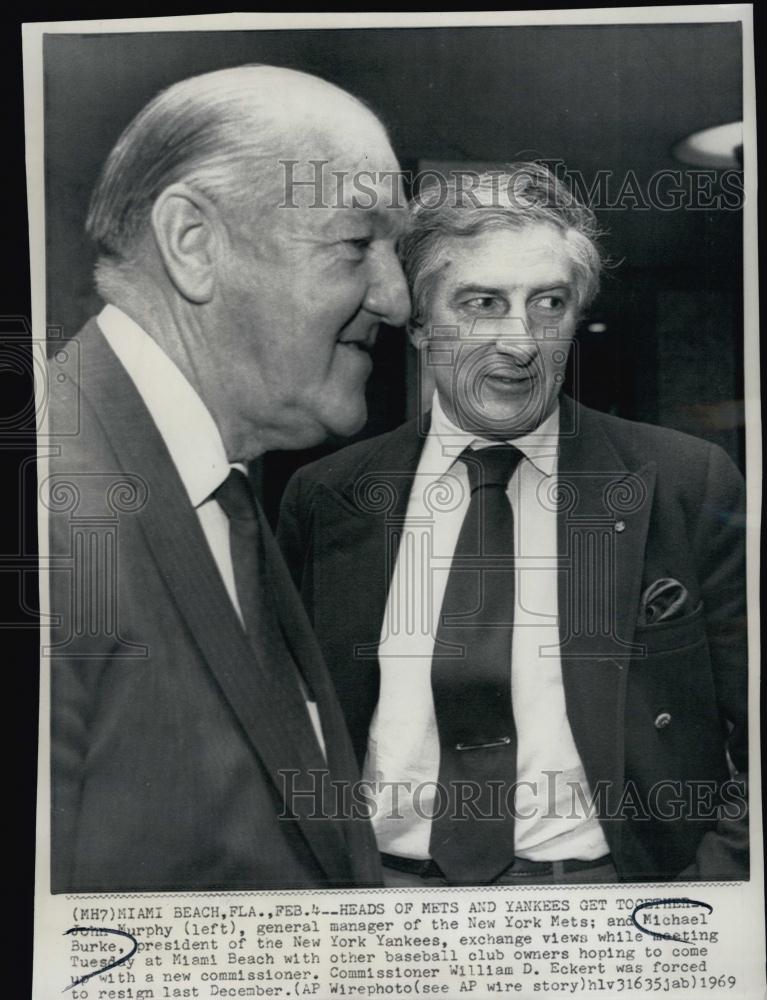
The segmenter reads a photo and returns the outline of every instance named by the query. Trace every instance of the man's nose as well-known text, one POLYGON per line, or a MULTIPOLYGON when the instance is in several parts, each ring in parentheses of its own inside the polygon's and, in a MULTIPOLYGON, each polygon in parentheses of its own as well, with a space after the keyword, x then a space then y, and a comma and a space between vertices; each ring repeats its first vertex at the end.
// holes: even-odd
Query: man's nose
POLYGON ((371 277, 364 303, 365 308, 370 312, 377 315, 390 326, 397 327, 406 325, 410 315, 410 298, 406 280, 398 258, 394 249, 379 248, 371 264, 371 277))
POLYGON ((538 345, 530 333, 525 314, 506 317, 500 324, 495 341, 496 350, 501 354, 508 356, 519 366, 525 367, 535 362, 540 353, 538 345))

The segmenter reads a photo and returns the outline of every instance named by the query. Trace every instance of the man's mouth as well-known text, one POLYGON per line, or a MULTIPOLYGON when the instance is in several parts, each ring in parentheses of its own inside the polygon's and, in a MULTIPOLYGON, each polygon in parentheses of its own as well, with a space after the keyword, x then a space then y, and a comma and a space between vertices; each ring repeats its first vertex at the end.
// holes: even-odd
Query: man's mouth
POLYGON ((536 376, 536 370, 532 367, 527 368, 507 369, 490 372, 484 377, 493 384, 507 385, 511 386, 516 385, 526 384, 533 380, 536 376))
POLYGON ((360 336, 352 337, 348 336, 339 338, 338 344, 343 347, 349 348, 367 355, 371 354, 377 338, 377 328, 369 332, 364 336, 360 336))
POLYGON ((354 349, 365 354, 370 354, 372 350, 373 344, 366 341, 339 341, 340 346, 354 349))

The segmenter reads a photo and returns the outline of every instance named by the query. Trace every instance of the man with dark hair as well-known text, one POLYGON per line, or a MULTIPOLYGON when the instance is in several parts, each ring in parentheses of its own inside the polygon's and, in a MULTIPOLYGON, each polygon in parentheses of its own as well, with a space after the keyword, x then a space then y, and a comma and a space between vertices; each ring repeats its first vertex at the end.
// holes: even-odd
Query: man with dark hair
POLYGON ((361 766, 388 885, 509 884, 685 878, 741 878, 747 875, 747 820, 744 795, 747 743, 743 483, 722 449, 692 437, 594 412, 559 394, 577 323, 599 288, 600 256, 595 218, 546 167, 520 162, 502 173, 454 177, 419 194, 401 253, 414 305, 409 334, 420 355, 421 388, 433 393, 429 413, 380 438, 363 442, 298 471, 285 492, 278 535, 332 672, 361 766))
POLYGON ((365 386, 378 324, 402 325, 410 303, 394 244, 407 216, 390 181, 398 166, 383 127, 370 111, 343 90, 307 74, 266 66, 242 66, 181 81, 160 94, 127 126, 107 162, 91 203, 87 229, 99 248, 96 280, 106 306, 64 350, 79 361, 75 377, 51 381, 50 430, 55 447, 44 492, 51 524, 52 882, 53 891, 253 889, 378 883, 379 861, 368 819, 346 816, 326 782, 351 783, 358 773, 337 700, 308 622, 246 476, 246 463, 270 449, 308 447, 332 434, 354 434, 366 421, 365 386), (311 159, 327 163, 329 187, 295 183, 286 196, 286 170, 311 159), (354 177, 362 169, 389 173, 372 206, 362 208, 354 199, 354 177))

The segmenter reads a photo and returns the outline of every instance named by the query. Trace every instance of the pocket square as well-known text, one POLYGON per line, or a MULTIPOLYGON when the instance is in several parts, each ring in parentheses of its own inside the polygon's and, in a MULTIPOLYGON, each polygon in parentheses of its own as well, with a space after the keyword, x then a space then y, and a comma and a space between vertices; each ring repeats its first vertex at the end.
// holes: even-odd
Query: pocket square
POLYGON ((647 587, 641 597, 639 619, 638 625, 648 625, 681 617, 688 611, 689 599, 689 593, 682 583, 672 578, 660 578, 647 587))

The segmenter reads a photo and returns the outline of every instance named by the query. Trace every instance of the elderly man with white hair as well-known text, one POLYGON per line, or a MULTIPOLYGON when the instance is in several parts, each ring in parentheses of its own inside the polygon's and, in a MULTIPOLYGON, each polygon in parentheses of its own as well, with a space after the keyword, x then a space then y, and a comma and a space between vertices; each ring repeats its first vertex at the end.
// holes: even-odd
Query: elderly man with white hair
POLYGON ((99 248, 95 282, 106 306, 65 349, 80 359, 76 377, 51 382, 53 456, 46 489, 51 522, 52 696, 52 887, 54 891, 254 889, 378 883, 380 867, 368 819, 349 815, 332 790, 359 777, 340 708, 305 615, 245 474, 246 463, 271 449, 310 447, 330 434, 351 435, 366 421, 365 386, 378 325, 404 325, 410 302, 395 248, 406 214, 392 179, 399 168, 384 128, 362 103, 326 81, 289 69, 244 65, 183 80, 160 93, 129 123, 109 157, 93 196, 86 228, 99 248), (317 198, 317 184, 294 184, 286 200, 287 166, 299 177, 310 161, 323 161, 328 197, 317 198), (364 204, 356 196, 355 178, 361 170, 384 179, 364 204))

